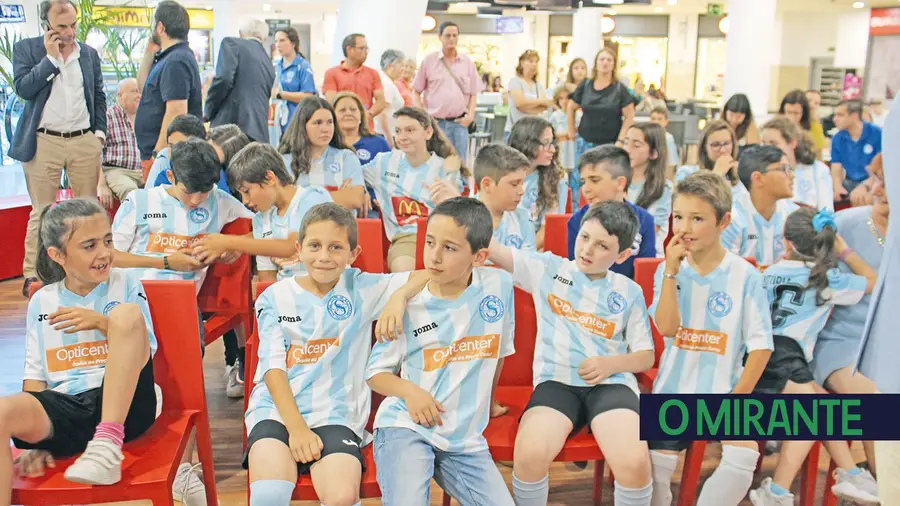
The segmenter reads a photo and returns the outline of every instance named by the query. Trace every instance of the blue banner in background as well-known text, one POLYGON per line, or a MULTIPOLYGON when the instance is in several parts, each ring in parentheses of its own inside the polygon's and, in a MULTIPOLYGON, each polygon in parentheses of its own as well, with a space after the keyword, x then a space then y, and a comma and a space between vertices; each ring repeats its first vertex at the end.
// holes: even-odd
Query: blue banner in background
POLYGON ((887 441, 900 440, 900 395, 888 394, 854 395, 730 395, 696 395, 642 394, 640 398, 640 435, 642 440, 867 440, 887 441))

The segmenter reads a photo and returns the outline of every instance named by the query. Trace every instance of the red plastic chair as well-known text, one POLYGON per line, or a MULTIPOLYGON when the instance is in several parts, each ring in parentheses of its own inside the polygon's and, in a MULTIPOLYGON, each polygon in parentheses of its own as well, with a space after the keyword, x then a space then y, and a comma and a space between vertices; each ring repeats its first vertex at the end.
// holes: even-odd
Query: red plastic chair
POLYGON ((569 189, 568 192, 567 199, 565 207, 565 213, 570 215, 573 211, 572 207, 573 205, 573 197, 571 189, 569 189))
POLYGON ((548 214, 545 216, 544 229, 544 251, 553 253, 553 254, 564 258, 568 258, 568 236, 567 225, 571 214, 548 214))
POLYGON ((369 273, 385 273, 385 256, 386 252, 382 240, 384 234, 381 219, 369 219, 361 218, 357 219, 358 231, 358 243, 362 248, 362 252, 352 266, 369 273))
MULTIPOLYGON (((206 318, 204 322, 204 340, 207 345, 213 342, 230 330, 242 325, 249 336, 251 329, 250 317, 251 311, 251 280, 250 257, 245 254, 231 264, 215 263, 208 267, 207 274, 197 298, 197 305, 206 318)), ((251 220, 242 217, 226 225, 222 230, 222 234, 245 235, 251 233, 251 220)))
POLYGON ((163 412, 146 434, 124 446, 122 481, 112 486, 92 486, 68 482, 63 473, 76 459, 70 458, 56 461, 56 467, 39 478, 14 478, 11 503, 35 505, 66 504, 88 504, 149 499, 156 505, 173 505, 171 487, 191 433, 196 428, 198 449, 209 506, 217 505, 215 474, 200 352, 196 344, 199 340, 194 283, 189 281, 143 281, 159 346, 153 361, 155 381, 163 391, 163 412))
POLYGON ((417 221, 416 246, 416 261, 415 270, 422 270, 425 268, 424 263, 424 250, 426 238, 427 226, 427 218, 421 216, 417 221))

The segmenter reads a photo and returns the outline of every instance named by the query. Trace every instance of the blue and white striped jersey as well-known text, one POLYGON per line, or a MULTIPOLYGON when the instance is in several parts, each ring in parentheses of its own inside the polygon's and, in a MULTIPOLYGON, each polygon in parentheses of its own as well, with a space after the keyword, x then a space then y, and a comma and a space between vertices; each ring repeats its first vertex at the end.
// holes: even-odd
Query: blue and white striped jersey
POLYGON ((827 209, 833 212, 834 208, 833 195, 833 181, 828 167, 820 161, 816 160, 812 165, 799 165, 794 168, 794 191, 793 200, 798 203, 810 206, 819 209, 827 209))
POLYGON ((64 394, 75 395, 102 386, 108 352, 107 336, 98 331, 83 331, 71 334, 55 330, 49 321, 49 316, 64 307, 89 309, 106 317, 117 304, 135 304, 140 308, 144 318, 152 356, 156 352, 157 343, 146 297, 138 275, 127 269, 111 268, 108 280, 99 284, 87 295, 82 297, 68 290, 63 281, 45 286, 38 290, 29 302, 26 323, 26 354, 24 380, 46 381, 48 389, 64 394))
MULTIPOLYGON (((719 266, 706 276, 700 276, 686 259, 682 261, 676 281, 678 286, 678 304, 682 323, 675 336, 665 336, 666 348, 660 361, 659 373, 653 388, 653 393, 712 393, 719 394, 731 392, 739 379, 743 369, 742 362, 745 353, 763 349, 773 350, 772 329, 767 300, 761 275, 751 263, 728 251, 719 266)), ((666 261, 658 266, 654 282, 654 301, 649 311, 654 316, 659 303, 666 261)))
POLYGON ((513 211, 505 211, 498 226, 494 230, 493 236, 499 243, 511 248, 529 251, 536 251, 536 237, 533 223, 528 213, 523 209, 519 207, 513 211))
POLYGON ((441 415, 443 425, 427 428, 413 422, 403 398, 387 397, 379 408, 375 421, 375 428, 400 427, 414 430, 438 449, 450 452, 468 453, 486 450, 488 445, 482 434, 489 421, 493 380, 499 360, 514 353, 514 310, 513 283, 508 273, 495 268, 474 268, 470 285, 456 300, 449 300, 433 296, 427 287, 409 301, 403 325, 404 334, 393 342, 375 344, 365 375, 369 378, 381 373, 394 374, 399 368, 401 378, 411 382, 431 394, 446 410, 441 415))
MULTIPOLYGON (((538 253, 513 250, 514 270, 513 278, 515 285, 532 294, 537 314, 537 341, 535 347, 533 370, 534 386, 547 381, 554 381, 573 386, 589 386, 578 374, 578 368, 585 359, 596 356, 615 356, 654 348, 646 307, 641 288, 632 280, 611 271, 603 278, 592 281, 577 268, 575 262, 547 253, 538 253)), ((600 384, 624 384, 639 394, 637 381, 632 373, 620 373, 603 380, 600 384)))
MULTIPOLYGON (((231 195, 217 188, 210 192, 205 202, 192 209, 185 208, 180 201, 166 191, 171 185, 164 185, 148 189, 133 190, 120 205, 112 225, 114 246, 118 250, 139 255, 162 257, 192 246, 198 239, 207 234, 219 233, 225 225, 239 218, 252 218, 252 213, 231 195)), ((206 274, 206 269, 190 272, 156 269, 142 269, 141 279, 174 279, 195 280, 198 292, 206 274)))
POLYGON ((864 297, 867 282, 865 277, 846 273, 837 268, 829 270, 828 275, 829 288, 823 292, 826 302, 821 306, 816 304, 816 290, 808 287, 811 266, 800 261, 782 260, 766 269, 763 276, 771 311, 773 334, 792 338, 799 343, 808 362, 812 361, 815 344, 835 305, 851 306, 856 304, 864 297))
MULTIPOLYGON (((699 167, 695 165, 684 165, 677 169, 675 177, 675 187, 681 181, 689 175, 698 171, 699 167)), ((740 198, 749 197, 749 192, 741 181, 736 184, 731 186, 732 190, 732 197, 735 201, 740 198)))
POLYGON ((284 423, 265 383, 266 372, 275 369, 285 371, 299 411, 310 428, 328 425, 342 425, 351 429, 366 442, 365 426, 369 416, 371 394, 366 382, 365 371, 371 345, 371 323, 378 315, 393 292, 407 282, 410 273, 382 275, 364 273, 354 268, 347 268, 331 292, 321 298, 303 289, 293 277, 275 283, 261 294, 255 305, 259 326, 259 361, 245 419, 248 432, 261 420, 274 420, 284 423))
MULTIPOLYGON (((335 191, 340 189, 346 180, 350 181, 352 186, 364 186, 364 181, 360 162, 355 153, 347 149, 338 149, 328 145, 321 157, 310 161, 310 168, 308 173, 300 174, 296 177, 296 186, 301 187, 316 187, 323 188, 329 191, 335 191)), ((283 155, 288 171, 293 174, 291 167, 292 156, 288 154, 283 155)))
MULTIPOLYGON (((657 228, 655 240, 657 257, 664 258, 664 242, 668 235, 669 229, 669 221, 672 211, 672 199, 674 186, 670 181, 666 181, 662 195, 651 205, 645 209, 653 216, 655 225, 657 228)), ((632 182, 629 186, 627 192, 627 199, 629 202, 636 203, 644 187, 644 181, 639 182, 632 182)))
POLYGON ((431 192, 426 186, 440 179, 455 185, 462 191, 463 183, 459 171, 447 171, 444 166, 444 159, 435 154, 424 164, 418 167, 411 167, 403 151, 394 150, 390 152, 377 154, 373 160, 363 168, 366 184, 373 188, 382 211, 382 218, 387 238, 392 240, 399 234, 415 234, 417 219, 421 217, 427 217, 429 210, 436 206, 431 198, 431 192))
POLYGON ((534 224, 536 232, 542 229, 545 214, 562 214, 566 212, 566 206, 569 196, 569 189, 567 177, 561 176, 557 188, 558 195, 557 200, 553 205, 546 209, 543 214, 539 213, 537 204, 538 200, 540 179, 538 170, 534 170, 526 176, 523 184, 524 193, 518 207, 526 210, 529 214, 534 224))
MULTIPOLYGON (((287 209, 284 216, 279 216, 275 206, 264 212, 259 212, 253 217, 252 224, 254 239, 287 239, 291 233, 299 232, 302 221, 309 209, 318 204, 333 201, 330 195, 324 188, 314 187, 298 188, 287 209)), ((277 271, 277 279, 281 280, 305 273, 305 269, 297 254, 293 257, 284 259, 260 256, 256 257, 258 271, 277 271)))
POLYGON ((760 268, 771 265, 781 259, 785 252, 785 247, 783 230, 786 219, 798 207, 791 199, 783 199, 777 202, 775 211, 768 221, 759 214, 749 197, 734 200, 731 215, 731 223, 721 235, 721 243, 727 249, 743 257, 755 258, 760 268))

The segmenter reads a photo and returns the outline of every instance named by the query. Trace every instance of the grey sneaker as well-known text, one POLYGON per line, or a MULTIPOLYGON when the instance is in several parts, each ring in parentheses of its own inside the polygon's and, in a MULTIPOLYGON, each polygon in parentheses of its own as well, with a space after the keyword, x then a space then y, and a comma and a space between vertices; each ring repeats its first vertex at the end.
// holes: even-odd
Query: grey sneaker
POLYGON ((754 506, 793 506, 794 502, 794 495, 790 493, 783 495, 776 495, 771 491, 772 479, 767 477, 762 483, 760 487, 749 492, 749 498, 754 506))
POLYGON ((205 486, 196 473, 200 468, 200 464, 192 465, 188 463, 182 463, 179 467, 172 488, 172 495, 174 500, 180 502, 185 506, 206 506, 206 493, 205 486))
POLYGON ((243 398, 244 394, 244 385, 238 380, 239 367, 235 365, 226 366, 225 370, 226 386, 226 396, 233 399, 243 398))
POLYGON ((64 475, 68 481, 92 485, 111 485, 121 481, 121 464, 123 460, 123 455, 120 447, 106 439, 96 439, 88 442, 87 446, 84 452, 66 471, 64 475))
POLYGON ((839 498, 847 500, 863 506, 877 506, 881 504, 877 494, 877 485, 871 473, 866 470, 862 470, 859 474, 853 475, 849 474, 844 470, 839 468, 835 470, 835 485, 831 488, 832 492, 839 498))

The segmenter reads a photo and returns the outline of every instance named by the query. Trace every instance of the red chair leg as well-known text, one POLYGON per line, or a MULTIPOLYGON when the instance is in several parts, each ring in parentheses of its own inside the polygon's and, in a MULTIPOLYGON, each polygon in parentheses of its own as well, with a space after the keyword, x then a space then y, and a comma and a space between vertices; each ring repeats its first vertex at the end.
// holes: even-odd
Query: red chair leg
POLYGON ((820 451, 822 446, 820 442, 816 442, 811 449, 801 469, 800 478, 800 506, 813 506, 815 501, 817 476, 818 476, 818 466, 820 451))
POLYGON ((154 493, 152 497, 149 498, 153 506, 174 506, 174 500, 171 491, 164 487, 159 490, 159 491, 154 493))
POLYGON ((451 498, 449 494, 445 491, 443 492, 442 505, 445 506, 450 506, 451 504, 451 498))
POLYGON ((602 501, 603 483, 603 478, 605 467, 605 461, 599 460, 594 462, 594 472, 593 495, 593 504, 596 506, 600 506, 602 501))
POLYGON ((695 503, 699 481, 706 445, 706 441, 695 441, 687 448, 678 497, 678 506, 691 506, 695 503))
POLYGON ((835 483, 834 474, 836 467, 835 461, 831 460, 828 470, 825 483, 823 500, 822 505, 825 506, 837 506, 838 498, 833 494, 831 490, 835 483))
POLYGON ((765 456, 766 445, 766 441, 758 441, 758 447, 759 445, 758 451, 759 455, 755 471, 757 474, 761 469, 762 464, 765 456))
POLYGON ((204 422, 200 421, 195 427, 195 431, 197 442, 197 449, 198 455, 201 465, 204 485, 206 489, 207 506, 217 506, 218 502, 216 488, 215 471, 209 427, 207 424, 204 428, 204 422))

